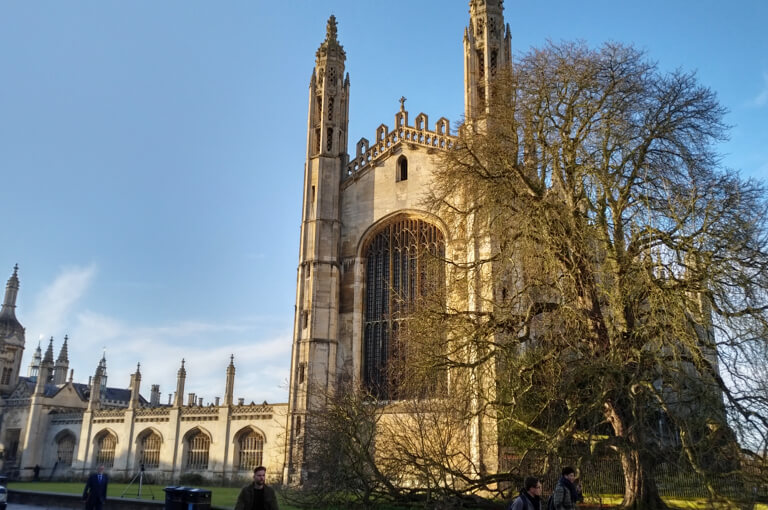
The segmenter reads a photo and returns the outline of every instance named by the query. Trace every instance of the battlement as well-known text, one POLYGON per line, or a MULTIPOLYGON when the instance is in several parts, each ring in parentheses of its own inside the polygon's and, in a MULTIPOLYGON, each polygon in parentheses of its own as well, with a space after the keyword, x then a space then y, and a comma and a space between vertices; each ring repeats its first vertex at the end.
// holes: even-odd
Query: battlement
POLYGON ((408 143, 441 150, 448 150, 455 146, 457 138, 450 134, 450 124, 448 118, 442 117, 436 121, 434 131, 428 129, 428 116, 422 112, 416 116, 414 125, 408 125, 408 112, 402 108, 395 116, 395 129, 390 132, 388 125, 382 124, 377 128, 375 141, 373 145, 365 138, 361 138, 356 147, 356 153, 348 165, 345 178, 365 169, 386 155, 401 143, 408 143))

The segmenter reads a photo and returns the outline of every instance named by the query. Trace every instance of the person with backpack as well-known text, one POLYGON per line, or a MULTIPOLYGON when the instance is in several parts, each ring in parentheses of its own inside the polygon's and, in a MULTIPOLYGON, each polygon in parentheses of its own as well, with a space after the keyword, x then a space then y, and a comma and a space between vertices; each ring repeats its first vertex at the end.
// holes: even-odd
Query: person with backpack
POLYGON ((575 470, 569 466, 565 466, 562 471, 562 475, 558 482, 548 503, 548 510, 575 510, 577 502, 583 500, 580 488, 575 484, 576 474, 575 470))
POLYGON ((528 476, 524 482, 524 488, 520 490, 520 495, 513 500, 507 510, 541 510, 541 498, 542 484, 538 478, 528 476))

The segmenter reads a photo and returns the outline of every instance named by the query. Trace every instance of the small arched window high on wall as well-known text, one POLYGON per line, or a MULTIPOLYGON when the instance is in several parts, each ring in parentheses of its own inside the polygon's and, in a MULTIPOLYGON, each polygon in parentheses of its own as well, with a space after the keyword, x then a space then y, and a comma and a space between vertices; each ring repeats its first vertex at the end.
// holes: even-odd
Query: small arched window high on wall
POLYGON ((405 181, 408 177, 408 159, 404 156, 400 156, 397 161, 396 182, 405 181))
POLYGON ((241 471, 251 471, 258 466, 262 465, 264 440, 263 436, 254 430, 251 430, 242 434, 238 441, 238 469, 241 471))
POLYGON ((445 281, 445 275, 443 262, 445 251, 444 235, 438 227, 420 219, 402 216, 386 224, 377 231, 363 249, 366 262, 364 306, 362 377, 366 388, 374 395, 383 400, 407 398, 407 392, 398 387, 403 374, 393 369, 393 361, 407 361, 407 346, 403 345, 400 331, 414 309, 418 299, 436 292, 441 296, 445 281))

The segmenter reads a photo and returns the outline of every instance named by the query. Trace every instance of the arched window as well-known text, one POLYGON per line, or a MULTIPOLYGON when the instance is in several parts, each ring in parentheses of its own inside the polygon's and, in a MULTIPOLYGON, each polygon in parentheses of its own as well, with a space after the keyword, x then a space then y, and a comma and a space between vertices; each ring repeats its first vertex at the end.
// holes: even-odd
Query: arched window
POLYGON ((71 466, 73 458, 75 445, 75 438, 72 434, 66 433, 59 438, 57 442, 57 461, 62 466, 71 466))
POLYGON ((406 156, 401 156, 397 161, 396 182, 407 180, 408 176, 408 162, 406 156))
POLYGON ((138 458, 140 467, 142 464, 145 469, 155 469, 159 467, 160 451, 162 443, 162 439, 159 434, 153 431, 152 430, 140 439, 139 448, 139 454, 138 458))
POLYGON ((96 440, 96 465, 103 465, 109 469, 113 466, 114 462, 117 440, 116 436, 110 433, 105 433, 96 440))
POLYGON ((404 351, 399 344, 398 332, 402 322, 412 310, 417 298, 444 286, 444 274, 442 260, 445 252, 444 237, 438 227, 415 218, 402 218, 388 224, 376 233, 364 251, 366 259, 366 284, 364 310, 363 381, 369 391, 383 399, 400 398, 393 384, 397 376, 389 371, 393 358, 403 359, 404 351))
POLYGON ((188 451, 186 468, 192 470, 206 470, 208 466, 210 439, 206 434, 199 430, 197 430, 187 437, 187 443, 188 451))
POLYGON ((241 435, 238 441, 239 454, 238 455, 238 469, 241 471, 251 471, 256 467, 262 465, 264 439, 262 435, 252 429, 248 432, 241 435))

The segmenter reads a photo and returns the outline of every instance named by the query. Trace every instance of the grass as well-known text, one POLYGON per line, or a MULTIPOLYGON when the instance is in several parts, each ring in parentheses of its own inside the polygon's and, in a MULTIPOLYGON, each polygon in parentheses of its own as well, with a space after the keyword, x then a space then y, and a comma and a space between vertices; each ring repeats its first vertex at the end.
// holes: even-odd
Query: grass
MULTIPOLYGON (((709 510, 713 509, 724 510, 738 510, 740 507, 734 503, 725 502, 721 503, 714 503, 703 498, 694 499, 668 498, 663 498, 670 508, 684 510, 709 510)), ((604 494, 597 497, 589 497, 585 498, 585 505, 603 508, 618 508, 622 500, 622 496, 617 494, 604 494)), ((768 510, 768 505, 760 503, 756 503, 752 510, 768 510)))
MULTIPOLYGON (((84 483, 76 482, 12 482, 9 488, 29 491, 71 494, 81 494, 84 487, 84 483)), ((672 508, 684 510, 702 510, 709 509, 736 510, 738 506, 731 504, 725 504, 713 506, 712 502, 702 499, 690 500, 665 498, 666 503, 672 508)), ((212 506, 228 508, 233 508, 240 491, 240 487, 209 487, 205 486, 200 488, 210 490, 212 494, 212 506)), ((623 498, 619 495, 610 495, 606 494, 596 498, 587 498, 584 506, 596 508, 617 508, 623 498)), ((164 501, 165 495, 163 489, 167 485, 152 485, 144 484, 142 488, 142 495, 141 499, 150 500, 153 493, 156 501, 164 501)), ((129 484, 110 482, 108 489, 108 497, 119 498, 127 489, 129 484)), ((132 499, 137 499, 138 485, 134 483, 125 494, 125 498, 132 499)), ((288 505, 278 492, 278 497, 281 510, 299 510, 295 507, 288 505)), ((754 506, 754 510, 768 510, 768 505, 759 503, 754 506)))
MULTIPOLYGON (((38 492, 45 492, 71 494, 82 494, 84 483, 76 482, 11 482, 8 488, 38 492)), ((204 486, 199 488, 210 490, 212 494, 212 506, 233 508, 235 504, 240 491, 240 487, 210 487, 204 486)), ((156 501, 165 501, 165 493, 163 489, 168 485, 143 485, 141 498, 137 498, 138 484, 132 484, 123 497, 130 499, 151 500, 153 494, 156 501)), ((108 486, 108 498, 119 498, 130 484, 110 482, 108 486)), ((289 510, 294 508, 285 503, 277 494, 281 510, 289 510)))

